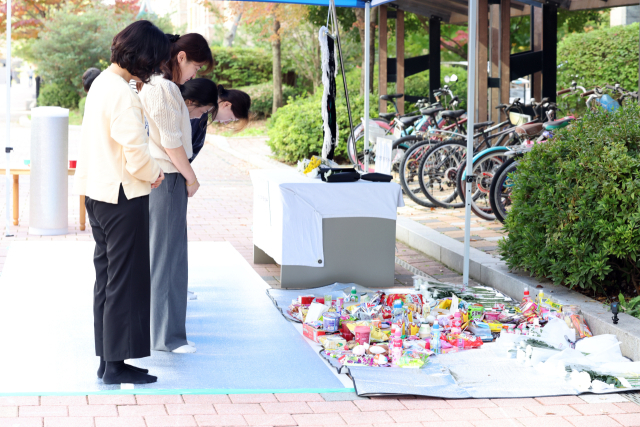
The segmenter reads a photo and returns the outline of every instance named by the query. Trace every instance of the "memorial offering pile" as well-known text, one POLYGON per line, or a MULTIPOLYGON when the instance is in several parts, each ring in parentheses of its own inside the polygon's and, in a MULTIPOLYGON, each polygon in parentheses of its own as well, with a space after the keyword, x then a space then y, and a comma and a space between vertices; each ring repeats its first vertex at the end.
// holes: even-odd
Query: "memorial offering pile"
POLYGON ((481 287, 462 289, 440 283, 429 282, 417 275, 414 279, 414 291, 409 293, 358 292, 355 286, 330 295, 300 295, 286 309, 288 317, 303 323, 303 332, 306 337, 322 345, 325 357, 337 359, 342 366, 356 366, 420 368, 429 363, 429 358, 438 355, 480 348, 483 344, 500 338, 508 357, 531 360, 533 349, 558 352, 564 348, 573 348, 577 339, 593 336, 576 306, 561 306, 540 293, 535 300, 530 298, 527 291, 521 304, 489 288, 481 287), (574 333, 568 334, 562 329, 563 339, 544 339, 543 328, 552 320, 558 321, 574 333))

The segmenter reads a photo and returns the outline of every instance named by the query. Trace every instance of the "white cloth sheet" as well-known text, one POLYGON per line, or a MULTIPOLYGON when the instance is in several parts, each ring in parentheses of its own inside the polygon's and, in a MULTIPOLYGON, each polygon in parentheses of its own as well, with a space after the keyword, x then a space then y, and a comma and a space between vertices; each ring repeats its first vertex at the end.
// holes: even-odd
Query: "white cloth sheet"
POLYGON ((269 170, 251 170, 251 177, 254 189, 254 217, 253 226, 254 244, 270 256, 280 265, 297 265, 313 267, 324 267, 322 220, 326 218, 369 217, 396 220, 398 207, 404 207, 401 188, 397 183, 387 183, 360 181, 352 183, 327 183, 317 179, 310 179, 295 171, 269 170))

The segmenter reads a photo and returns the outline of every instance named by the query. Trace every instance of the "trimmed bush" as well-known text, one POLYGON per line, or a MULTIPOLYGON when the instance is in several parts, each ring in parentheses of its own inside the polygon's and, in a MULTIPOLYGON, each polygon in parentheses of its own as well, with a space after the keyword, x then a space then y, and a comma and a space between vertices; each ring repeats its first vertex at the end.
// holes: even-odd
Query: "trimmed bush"
POLYGON ((74 86, 67 84, 48 83, 41 88, 37 102, 39 106, 59 106, 65 108, 76 108, 80 99, 78 92, 74 86))
POLYGON ((235 88, 254 85, 268 82, 272 80, 272 61, 271 52, 263 49, 255 48, 241 48, 211 47, 213 55, 216 64, 212 77, 215 82, 223 85, 227 88, 235 88))
MULTIPOLYGON (((558 56, 559 60, 558 75, 558 90, 568 87, 574 79, 578 84, 589 90, 596 86, 602 86, 609 84, 620 83, 623 88, 634 91, 638 85, 639 29, 638 22, 630 25, 595 30, 585 33, 570 33, 558 43, 558 56)), ((586 109, 584 100, 576 96, 569 96, 560 104, 561 108, 581 111, 586 109)))
POLYGON ((510 237, 500 242, 500 250, 510 268, 522 268, 539 277, 548 277, 557 284, 580 288, 609 296, 617 295, 621 290, 627 294, 640 293, 640 197, 640 109, 637 104, 630 104, 612 113, 602 111, 588 114, 581 120, 558 132, 551 141, 534 147, 519 164, 515 177, 512 198, 513 206, 504 225, 510 237))
MULTIPOLYGON (((266 117, 271 116, 273 101, 273 83, 271 82, 261 84, 236 88, 247 93, 251 98, 251 111, 259 117, 266 117)), ((296 95, 296 90, 292 87, 283 84, 283 98, 286 103, 289 98, 296 95)))
MULTIPOLYGON (((278 110, 269 123, 269 144, 278 159, 291 163, 322 153, 323 141, 321 107, 322 91, 318 90, 316 94, 306 98, 294 98, 286 105, 278 110)), ((337 104, 337 114, 339 130, 339 143, 335 151, 335 161, 348 161, 346 144, 349 133, 349 123, 347 111, 343 95, 338 97, 337 104)), ((350 99, 354 127, 358 125, 364 114, 364 97, 354 95, 352 91, 350 99)), ((370 117, 377 117, 377 97, 370 96, 370 117)), ((337 85, 341 87, 342 82, 338 80, 337 85)))

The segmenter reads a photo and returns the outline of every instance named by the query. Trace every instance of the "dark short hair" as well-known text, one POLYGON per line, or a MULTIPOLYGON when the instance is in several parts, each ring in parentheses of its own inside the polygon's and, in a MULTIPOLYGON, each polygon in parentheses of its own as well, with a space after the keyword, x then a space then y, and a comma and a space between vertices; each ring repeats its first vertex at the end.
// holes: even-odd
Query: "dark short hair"
POLYGON ((91 86, 94 80, 99 76, 101 72, 98 68, 93 67, 88 69, 87 69, 84 73, 82 77, 82 82, 84 90, 88 93, 91 86))
POLYGON ((162 31, 149 21, 143 20, 132 23, 114 37, 111 48, 111 62, 125 69, 133 76, 137 77, 144 83, 148 83, 153 75, 157 73, 157 71, 162 64, 170 59, 170 43, 168 38, 162 31))
POLYGON ((206 78, 198 78, 187 81, 184 85, 179 87, 183 98, 185 101, 190 100, 198 107, 205 106, 212 106, 211 110, 207 115, 203 115, 200 124, 204 127, 216 117, 218 110, 218 89, 216 83, 206 78))
POLYGON ((198 73, 201 75, 208 75, 213 69, 214 65, 214 61, 212 53, 208 43, 202 35, 197 33, 190 33, 181 36, 173 35, 168 35, 169 40, 171 40, 171 51, 170 60, 165 63, 162 68, 163 74, 166 79, 176 82, 177 84, 181 77, 180 68, 177 59, 179 52, 184 51, 188 61, 204 64, 205 68, 198 73))

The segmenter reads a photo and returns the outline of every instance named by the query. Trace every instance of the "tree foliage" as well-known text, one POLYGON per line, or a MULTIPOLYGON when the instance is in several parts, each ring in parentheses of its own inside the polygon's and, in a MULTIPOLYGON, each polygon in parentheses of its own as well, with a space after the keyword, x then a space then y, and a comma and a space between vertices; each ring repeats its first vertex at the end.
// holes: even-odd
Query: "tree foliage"
POLYGON ((522 268, 539 277, 548 277, 558 284, 601 292, 604 287, 609 288, 608 295, 617 295, 622 285, 624 293, 640 293, 640 178, 640 108, 636 103, 630 104, 612 113, 603 110, 588 114, 572 125, 560 131, 547 143, 535 146, 520 163, 513 179, 512 209, 504 225, 510 236, 499 244, 501 252, 510 268, 522 268))
MULTIPOLYGON (((48 19, 55 13, 64 9, 67 13, 74 14, 82 13, 86 10, 92 8, 97 2, 89 0, 12 0, 12 39, 25 39, 36 38, 48 19)), ((136 9, 137 0, 116 0, 114 4, 108 8, 112 14, 130 15, 132 19, 136 9)), ((5 33, 6 29, 7 6, 6 1, 0 9, 0 33, 5 33)))
POLYGON ((103 69, 109 64, 111 42, 114 35, 131 22, 131 15, 109 13, 109 8, 97 2, 93 6, 85 8, 83 14, 75 14, 74 4, 70 4, 53 13, 45 22, 37 39, 33 41, 31 48, 32 54, 32 60, 37 67, 39 75, 43 78, 45 84, 56 84, 60 88, 66 88, 73 87, 78 93, 82 93, 81 77, 86 69, 92 67, 103 69))
POLYGON ((212 47, 212 52, 216 62, 216 66, 213 72, 212 79, 218 83, 228 87, 236 87, 254 85, 272 81, 272 63, 271 52, 260 48, 240 48, 212 47))

